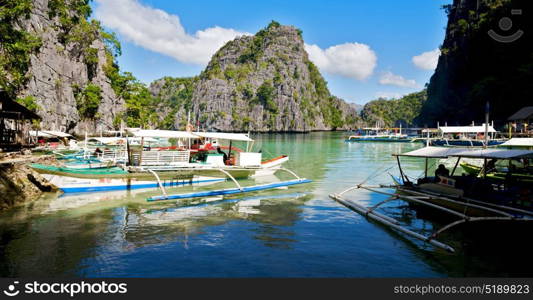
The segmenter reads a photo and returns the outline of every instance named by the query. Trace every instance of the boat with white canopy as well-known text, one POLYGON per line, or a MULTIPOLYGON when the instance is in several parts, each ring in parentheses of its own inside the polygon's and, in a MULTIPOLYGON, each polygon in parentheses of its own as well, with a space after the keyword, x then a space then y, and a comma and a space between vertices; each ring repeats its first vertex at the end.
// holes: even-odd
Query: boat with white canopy
POLYGON ((402 128, 385 128, 373 127, 371 128, 363 128, 360 130, 356 131, 356 134, 348 136, 345 140, 345 142, 412 142, 412 139, 408 137, 408 135, 402 133, 402 128))
POLYGON ((514 149, 526 149, 533 150, 533 138, 512 138, 507 141, 501 144, 500 147, 504 147, 514 149))
POLYGON ((492 125, 485 126, 485 124, 480 125, 462 126, 439 126, 433 137, 428 137, 430 146, 442 146, 471 147, 494 146, 501 144, 506 140, 502 139, 498 139, 497 136, 498 133, 492 125), (485 138, 484 134, 488 134, 487 138, 485 138))
POLYGON ((392 176, 394 181, 394 185, 377 185, 373 186, 361 184, 352 187, 340 193, 331 194, 330 197, 371 219, 435 246, 453 252, 454 248, 437 240, 442 233, 460 225, 482 222, 494 222, 531 223, 533 219, 533 186, 530 182, 512 176, 510 171, 503 180, 489 177, 491 160, 497 160, 522 163, 523 167, 528 169, 528 161, 533 158, 533 151, 529 150, 502 149, 498 148, 479 149, 465 148, 447 148, 430 146, 405 153, 392 154, 397 160, 399 171, 399 177, 392 176), (401 224, 398 220, 375 211, 381 206, 394 200, 402 200, 407 202, 410 206, 430 208, 436 212, 456 218, 454 221, 442 227, 429 235, 422 234, 401 224), (366 207, 346 198, 345 194, 358 189, 362 189, 386 195, 391 197, 371 207, 366 207), (407 175, 401 164, 401 157, 408 158, 417 158, 425 160, 425 167, 423 175, 419 178, 413 178, 407 175), (456 171, 462 158, 480 159, 484 161, 483 167, 477 175, 465 174, 457 175, 456 171), (435 176, 429 175, 429 160, 450 159, 455 161, 453 169, 443 172, 444 164, 435 171, 435 176), (383 189, 396 189, 396 192, 391 192, 383 189))
MULTIPOLYGON (((284 170, 281 165, 288 160, 288 156, 284 155, 263 161, 261 152, 252 152, 253 140, 248 135, 235 133, 173 131, 166 130, 134 130, 130 133, 139 141, 139 145, 130 145, 131 137, 125 138, 125 144, 122 149, 124 153, 119 161, 115 155, 112 165, 105 168, 82 168, 47 166, 35 164, 31 165, 35 170, 41 173, 52 183, 65 192, 89 192, 116 189, 129 189, 151 187, 160 187, 191 182, 200 183, 229 178, 233 180, 255 176, 271 175, 280 170, 284 170), (151 139, 167 139, 172 141, 172 145, 168 147, 147 147, 146 142, 151 139), (246 142, 245 151, 233 146, 233 142, 246 142), (229 147, 222 145, 224 141, 229 142, 229 147), (227 149, 227 153, 222 150, 227 149)), ((106 153, 104 149, 101 158, 105 158, 106 153)), ((107 141, 100 137, 101 143, 107 141)))

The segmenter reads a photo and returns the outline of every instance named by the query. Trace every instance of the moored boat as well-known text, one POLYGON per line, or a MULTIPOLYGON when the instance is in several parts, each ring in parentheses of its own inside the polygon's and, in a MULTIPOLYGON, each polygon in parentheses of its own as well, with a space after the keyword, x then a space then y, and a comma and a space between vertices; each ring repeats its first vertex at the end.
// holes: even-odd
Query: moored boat
POLYGON ((526 223, 533 224, 533 186, 530 182, 513 179, 504 181, 487 176, 487 162, 494 159, 501 160, 521 160, 525 162, 533 157, 533 151, 525 150, 455 148, 447 148, 430 146, 405 153, 394 154, 397 160, 400 173, 400 177, 393 177, 394 186, 386 185, 373 186, 357 185, 340 193, 329 195, 333 199, 376 221, 418 239, 449 251, 454 252, 454 248, 437 240, 442 233, 461 225, 474 222, 502 222, 522 224, 526 223), (441 214, 456 218, 456 220, 440 228, 429 235, 425 235, 403 226, 395 219, 377 212, 377 207, 396 199, 403 200, 415 207, 422 207, 430 209, 436 214, 441 214), (387 195, 392 197, 369 208, 363 206, 345 198, 343 194, 358 189, 365 189, 370 191, 387 195), (423 177, 413 181, 405 173, 401 166, 400 157, 420 158, 425 159, 425 169, 423 177), (455 175, 456 170, 462 158, 479 159, 485 161, 481 175, 455 175), (444 159, 445 158, 457 159, 452 171, 446 170, 444 165, 440 166, 434 177, 428 175, 428 159, 444 159), (392 187, 397 190, 393 193, 379 189, 392 187))
POLYGON ((402 134, 402 128, 390 128, 384 129, 376 127, 374 128, 364 128, 358 131, 353 135, 348 136, 345 140, 345 142, 412 142, 412 138, 405 134, 402 134))
POLYGON ((505 142, 506 140, 502 138, 496 138, 498 132, 490 125, 486 126, 485 124, 476 126, 475 125, 467 126, 440 126, 436 131, 428 132, 427 133, 433 136, 427 137, 429 146, 454 147, 475 147, 496 146, 505 142), (484 137, 486 133, 488 136, 484 137))
POLYGON ((260 152, 250 152, 254 141, 244 134, 226 133, 192 132, 156 130, 135 130, 132 135, 141 142, 137 150, 132 148, 126 139, 127 152, 123 162, 108 160, 90 160, 86 165, 82 159, 76 163, 60 167, 35 164, 29 165, 44 175, 64 192, 85 192, 152 187, 162 187, 168 184, 173 185, 194 181, 199 182, 208 182, 230 178, 234 180, 256 176, 270 175, 281 169, 283 164, 290 159, 285 155, 280 156, 264 161, 260 152), (172 150, 148 149, 144 146, 145 139, 170 138, 178 140, 172 150), (246 152, 231 144, 237 141, 246 142, 246 152), (229 147, 220 145, 222 140, 229 141, 229 147), (229 149, 227 154, 220 149, 229 149))
POLYGON ((200 176, 192 176, 188 177, 180 176, 160 178, 158 182, 153 176, 150 178, 120 177, 114 178, 110 177, 96 178, 83 178, 50 174, 43 174, 43 177, 66 193, 78 193, 97 192, 123 190, 130 190, 154 188, 159 188, 160 186, 169 187, 191 185, 202 185, 225 181, 225 178, 200 176))

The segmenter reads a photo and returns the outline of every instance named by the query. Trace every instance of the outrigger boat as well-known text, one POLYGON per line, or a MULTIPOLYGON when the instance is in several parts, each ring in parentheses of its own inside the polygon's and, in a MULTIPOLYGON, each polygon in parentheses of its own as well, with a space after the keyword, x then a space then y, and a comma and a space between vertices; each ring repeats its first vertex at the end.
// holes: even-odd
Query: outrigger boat
MULTIPOLYGON (((498 146, 506 141, 503 139, 497 139, 495 138, 498 132, 491 126, 486 126, 485 124, 477 126, 473 125, 469 126, 439 126, 436 131, 430 130, 425 131, 428 135, 433 134, 433 136, 427 138, 429 141, 429 145, 433 146, 454 147, 475 147, 498 146), (485 139, 484 135, 486 133, 490 136, 485 139)), ((420 141, 425 141, 421 137, 420 141)))
POLYGON ((377 127, 375 128, 364 128, 359 131, 355 135, 351 135, 345 139, 345 142, 412 142, 412 139, 408 137, 408 135, 402 133, 402 128, 396 128, 382 129, 377 127))
POLYGON ((305 178, 301 178, 291 171, 286 169, 280 169, 288 172, 293 175, 296 179, 271 183, 249 186, 241 186, 236 179, 228 175, 237 187, 231 188, 205 191, 201 191, 188 193, 168 195, 163 186, 159 186, 163 194, 162 195, 148 198, 147 201, 151 202, 156 201, 173 200, 197 198, 201 198, 230 195, 260 191, 281 188, 285 188, 289 186, 297 185, 311 182, 311 180, 305 178))
POLYGON ((482 170, 482 176, 462 175, 458 176, 454 175, 461 159, 465 158, 482 159, 486 170, 487 161, 492 159, 505 160, 512 160, 533 158, 533 151, 525 150, 455 148, 445 148, 429 146, 402 154, 392 154, 396 157, 401 177, 393 177, 394 185, 384 185, 370 186, 361 184, 350 188, 340 193, 330 195, 331 198, 371 219, 404 233, 410 236, 451 252, 456 250, 452 247, 437 240, 442 233, 465 223, 490 221, 509 222, 527 222, 533 225, 533 186, 529 182, 517 180, 503 181, 488 177, 482 170), (432 235, 424 235, 401 225, 400 221, 375 211, 382 205, 393 200, 403 200, 415 207, 426 207, 447 215, 457 217, 456 221, 450 223, 437 230, 432 235), (344 194, 357 189, 362 189, 390 196, 391 197, 369 208, 345 198, 344 194), (400 157, 420 158, 425 159, 425 167, 424 176, 414 182, 406 175, 401 166, 400 157), (456 159, 455 165, 449 176, 438 175, 434 177, 428 176, 428 160, 450 158, 456 159), (380 190, 382 188, 394 188, 397 192, 391 192, 380 190))
POLYGON ((533 138, 512 138, 498 146, 503 147, 511 149, 518 149, 533 150, 533 138))
POLYGON ((282 169, 281 165, 288 160, 288 156, 283 155, 266 161, 262 161, 262 152, 250 152, 254 141, 245 134, 211 132, 197 132, 154 130, 134 130, 133 135, 141 140, 139 149, 135 149, 126 143, 126 163, 117 163, 116 166, 95 168, 58 167, 35 164, 29 165, 64 192, 93 192, 111 190, 148 188, 220 181, 230 178, 235 180, 249 177, 270 175, 282 169), (144 146, 144 140, 149 138, 165 138, 178 140, 176 145, 171 148, 162 150, 158 148, 147 150, 144 146), (223 148, 220 144, 220 139, 229 141, 230 146, 225 148, 230 149, 224 162, 225 153, 211 153, 213 149, 223 148), (246 142, 246 152, 231 145, 235 141, 246 142))

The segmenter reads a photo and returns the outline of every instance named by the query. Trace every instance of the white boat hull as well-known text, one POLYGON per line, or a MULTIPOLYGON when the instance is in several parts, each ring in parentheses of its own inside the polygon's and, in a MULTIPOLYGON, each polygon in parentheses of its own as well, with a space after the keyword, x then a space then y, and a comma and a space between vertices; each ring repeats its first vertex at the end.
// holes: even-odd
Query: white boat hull
MULTIPOLYGON (((81 178, 49 174, 43 174, 42 176, 65 193, 74 193, 95 192, 139 189, 158 188, 160 184, 155 180, 151 181, 147 180, 138 180, 134 178, 97 178, 93 179, 81 178)), ((225 178, 210 177, 202 176, 196 176, 190 179, 183 179, 161 180, 161 184, 166 187, 178 186, 194 184, 198 185, 209 184, 224 181, 225 178)))

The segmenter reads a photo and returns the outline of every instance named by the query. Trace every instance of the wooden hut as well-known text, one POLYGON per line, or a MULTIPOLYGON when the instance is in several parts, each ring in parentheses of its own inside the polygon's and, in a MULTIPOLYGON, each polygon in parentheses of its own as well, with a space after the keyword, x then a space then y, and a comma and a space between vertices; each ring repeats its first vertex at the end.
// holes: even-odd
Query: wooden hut
POLYGON ((34 144, 29 134, 29 130, 31 129, 32 120, 40 120, 41 117, 20 104, 12 100, 6 92, 0 90, 0 149, 7 151, 15 151, 25 147, 29 147, 34 144))
MULTIPOLYGON (((533 137, 533 106, 527 106, 529 107, 524 107, 509 117, 508 120, 510 123, 510 129, 512 129, 512 135, 514 136, 533 137)), ((511 136, 511 131, 510 134, 511 136)))

